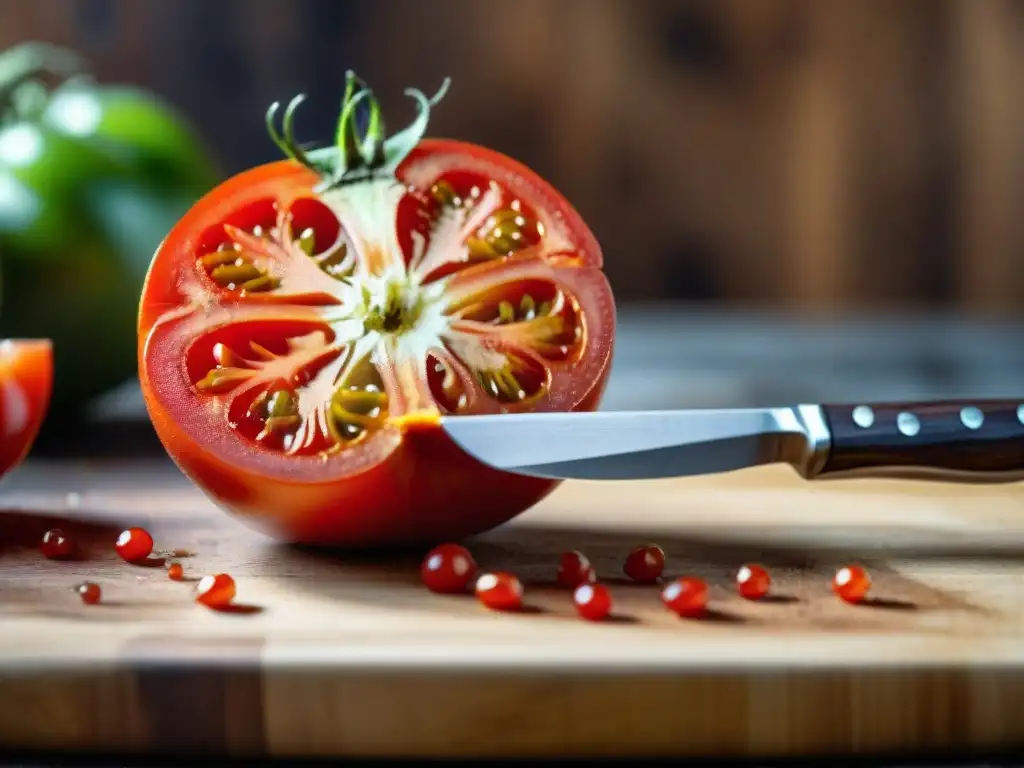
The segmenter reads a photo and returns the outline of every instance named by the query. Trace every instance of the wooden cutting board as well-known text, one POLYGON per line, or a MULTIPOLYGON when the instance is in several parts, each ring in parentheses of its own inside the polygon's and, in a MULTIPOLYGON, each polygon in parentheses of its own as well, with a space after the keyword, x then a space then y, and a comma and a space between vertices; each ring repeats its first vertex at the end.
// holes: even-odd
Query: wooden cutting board
POLYGON ((707 478, 641 483, 568 483, 521 519, 470 543, 481 567, 515 570, 525 582, 529 611, 517 616, 490 613, 470 598, 429 595, 418 583, 418 556, 345 557, 281 546, 250 531, 214 508, 166 462, 29 463, 4 480, 0 492, 0 744, 9 747, 289 755, 807 755, 997 749, 1024 744, 1024 486, 963 486, 887 481, 802 482, 786 469, 767 468, 707 478), (215 613, 192 602, 193 583, 169 582, 163 569, 125 565, 112 552, 117 533, 128 524, 147 526, 161 547, 194 551, 184 562, 189 576, 227 570, 238 580, 240 608, 232 613, 215 613), (621 561, 630 547, 652 540, 666 548, 669 574, 698 574, 711 582, 713 614, 706 620, 680 620, 661 608, 657 589, 622 582, 621 561), (589 555, 616 598, 617 620, 596 626, 576 619, 568 594, 552 585, 560 551, 577 548, 589 555), (866 564, 875 579, 874 604, 842 605, 828 589, 835 568, 852 560, 866 564), (764 563, 776 579, 773 600, 751 604, 734 595, 732 575, 745 560, 764 563), (44 560, 36 548, 43 531, 57 524, 81 541, 85 559, 64 563, 44 560), (71 587, 86 577, 103 586, 105 603, 82 606, 71 587))

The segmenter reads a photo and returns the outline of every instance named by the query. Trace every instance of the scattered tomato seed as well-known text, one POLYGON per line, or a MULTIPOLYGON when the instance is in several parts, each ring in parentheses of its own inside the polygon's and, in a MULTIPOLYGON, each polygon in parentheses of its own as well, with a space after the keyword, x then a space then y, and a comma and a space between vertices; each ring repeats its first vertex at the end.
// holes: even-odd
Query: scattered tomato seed
POLYGON ((196 586, 196 601, 211 608, 221 608, 232 602, 236 595, 236 587, 235 580, 227 573, 204 576, 196 586))
POLYGON ((573 600, 578 613, 582 618, 593 621, 599 621, 608 617, 612 608, 612 600, 609 590, 604 585, 595 583, 584 583, 576 588, 573 595, 573 600))
POLYGON ((495 572, 481 575, 475 584, 475 593, 478 599, 487 607, 493 610, 508 611, 518 610, 522 605, 523 588, 520 581, 515 575, 505 572, 495 572))
POLYGON ((102 595, 102 590, 98 584, 91 582, 85 582, 75 587, 83 603, 91 605, 98 603, 102 595))
POLYGON ((575 588, 583 584, 596 583, 596 573, 588 558, 577 550, 562 553, 556 579, 558 584, 564 587, 575 588))
POLYGON ((115 547, 118 554, 127 562, 134 563, 146 559, 153 552, 154 541, 149 532, 142 528, 134 527, 122 532, 118 538, 115 547))
POLYGON ((738 571, 736 577, 738 589, 741 596, 750 600, 758 600, 762 598, 768 593, 771 581, 767 570, 757 564, 745 564, 738 571))
POLYGON ((662 575, 665 564, 665 553, 660 546, 651 544, 637 547, 630 552, 625 561, 623 569, 626 575, 634 581, 649 583, 655 582, 662 575))
POLYGON ((427 588, 438 593, 454 593, 465 592, 476 573, 477 566, 470 552, 463 546, 449 543, 440 545, 428 552, 421 565, 421 579, 427 588))
POLYGON ((703 580, 693 577, 682 577, 668 584, 661 593, 661 598, 666 607, 683 617, 696 617, 705 614, 707 603, 707 585, 703 580))
POLYGON ((179 562, 173 561, 167 565, 167 574, 169 579, 176 581, 182 580, 183 576, 183 567, 179 562))
POLYGON ((43 535, 40 547, 42 554, 46 557, 52 559, 61 559, 71 557, 74 551, 74 544, 71 538, 59 529, 50 529, 43 535))
POLYGON ((832 587, 834 592, 843 600, 850 603, 858 603, 864 599, 871 587, 871 578, 865 569, 856 565, 848 565, 838 570, 834 577, 832 587))

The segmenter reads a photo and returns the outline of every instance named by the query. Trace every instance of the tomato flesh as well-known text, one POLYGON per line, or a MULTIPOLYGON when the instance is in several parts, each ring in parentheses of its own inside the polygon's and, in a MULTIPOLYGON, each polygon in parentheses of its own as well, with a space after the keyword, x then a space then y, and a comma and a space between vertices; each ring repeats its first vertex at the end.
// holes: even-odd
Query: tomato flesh
POLYGON ((317 175, 292 160, 268 164, 231 178, 204 198, 176 225, 154 257, 144 288, 139 317, 140 378, 150 417, 171 458, 217 503, 280 539, 354 546, 454 540, 497 526, 523 511, 553 490, 557 481, 510 475, 483 465, 460 450, 439 427, 438 415, 596 409, 607 379, 615 329, 614 300, 602 270, 601 252, 590 230, 560 194, 530 170, 496 152, 459 142, 422 140, 403 161, 393 178, 362 181, 321 191, 317 175))
POLYGON ((51 341, 43 339, 8 339, 0 342, 0 477, 22 462, 33 445, 48 410, 53 384, 53 358, 51 341))

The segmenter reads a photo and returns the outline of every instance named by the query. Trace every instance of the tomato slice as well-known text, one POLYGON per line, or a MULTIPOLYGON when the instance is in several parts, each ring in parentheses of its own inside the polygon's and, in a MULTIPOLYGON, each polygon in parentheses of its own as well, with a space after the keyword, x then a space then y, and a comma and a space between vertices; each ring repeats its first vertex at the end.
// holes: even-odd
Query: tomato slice
POLYGON ((556 486, 549 480, 511 476, 483 466, 456 447, 437 425, 435 416, 596 408, 608 373, 615 328, 614 298, 602 270, 601 249, 580 216, 556 190, 523 165, 491 150, 457 141, 417 140, 387 172, 342 175, 326 182, 324 170, 290 159, 247 170, 217 187, 184 216, 155 254, 143 292, 139 318, 140 376, 146 403, 158 434, 177 465, 220 504, 287 540, 341 545, 449 540, 490 528, 525 510, 556 486))
POLYGON ((52 343, 48 339, 7 339, 0 342, 0 475, 7 473, 21 462, 34 444, 47 411, 52 393, 53 375, 52 343))

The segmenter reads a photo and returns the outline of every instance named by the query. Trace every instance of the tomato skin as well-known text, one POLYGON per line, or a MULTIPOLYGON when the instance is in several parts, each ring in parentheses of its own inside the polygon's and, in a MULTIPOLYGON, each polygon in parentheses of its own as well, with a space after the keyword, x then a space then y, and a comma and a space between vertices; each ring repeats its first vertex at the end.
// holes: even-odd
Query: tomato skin
MULTIPOLYGON (((173 415, 147 395, 147 404, 156 432, 179 468, 214 502, 270 536, 293 543, 342 545, 354 547, 398 545, 433 545, 487 531, 509 520, 550 494, 562 481, 514 475, 484 465, 457 446, 439 426, 428 426, 407 432, 400 447, 383 461, 360 474, 324 483, 291 482, 240 469, 213 455, 178 429, 173 415)), ((592 410, 596 406, 605 386, 603 380, 577 410, 592 410)), ((145 377, 142 392, 150 392, 145 377)))
MULTIPOLYGON (((261 467, 255 449, 233 462, 226 451, 212 448, 220 438, 200 439, 198 430, 182 427, 183 413, 191 408, 194 395, 168 379, 180 375, 180 365, 165 361, 154 371, 161 354, 158 341, 161 331, 153 328, 162 315, 183 301, 176 277, 178 252, 193 248, 204 221, 232 213, 241 198, 275 191, 282 195, 307 192, 318 180, 312 173, 293 162, 281 161, 253 168, 223 183, 196 205, 169 234, 150 267, 139 309, 138 337, 139 377, 147 409, 158 436, 177 465, 214 503, 272 537, 295 543, 352 547, 408 545, 430 546, 480 533, 510 520, 551 493, 561 481, 515 475, 486 466, 460 449, 437 423, 423 423, 400 432, 397 425, 382 429, 395 447, 383 459, 356 472, 339 476, 324 470, 322 480, 308 466, 294 473, 281 461, 261 467)), ((591 283, 600 294, 598 305, 612 314, 600 319, 605 329, 588 379, 572 387, 572 402, 562 410, 595 410, 607 385, 614 334, 614 307, 606 280, 600 273, 601 253, 595 239, 566 201, 528 169, 491 150, 453 141, 423 140, 405 163, 421 162, 434 154, 454 156, 511 174, 523 176, 556 222, 572 228, 582 270, 598 274, 591 283)))
POLYGON ((32 447, 47 413, 52 392, 53 372, 53 358, 51 341, 43 339, 21 340, 8 339, 0 342, 0 477, 21 463, 32 447))

